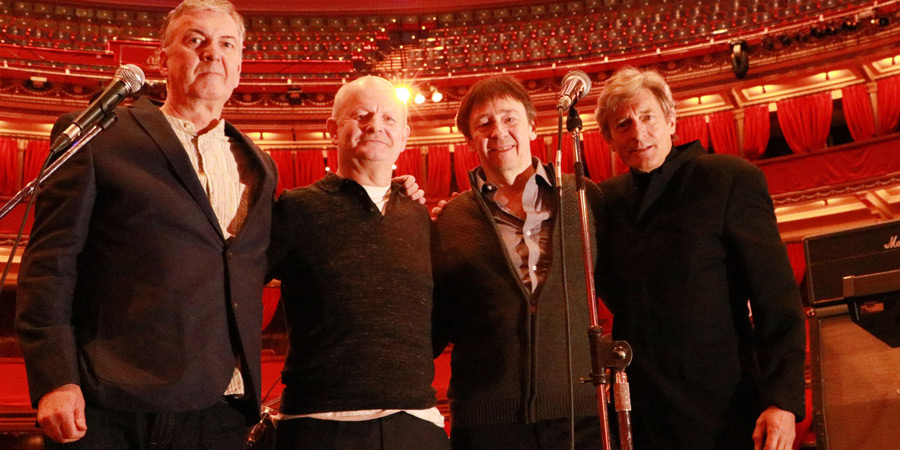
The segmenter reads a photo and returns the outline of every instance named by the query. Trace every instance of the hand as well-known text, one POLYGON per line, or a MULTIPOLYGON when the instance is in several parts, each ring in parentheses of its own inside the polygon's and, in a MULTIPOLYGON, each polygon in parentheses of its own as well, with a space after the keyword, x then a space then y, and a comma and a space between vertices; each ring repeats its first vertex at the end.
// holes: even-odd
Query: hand
POLYGON ((752 436, 754 443, 754 450, 791 450, 795 437, 795 417, 793 413, 780 409, 775 406, 771 406, 762 412, 756 422, 756 426, 752 436))
POLYGON ((408 196, 411 200, 416 201, 423 205, 426 203, 425 194, 423 190, 419 188, 414 176, 410 175, 402 175, 392 179, 392 181, 401 185, 404 189, 404 194, 408 196))
MULTIPOLYGON (((440 200, 436 207, 432 208, 431 213, 431 217, 433 221, 437 221, 438 217, 443 213, 443 210, 448 202, 447 200, 440 200)), ((456 198, 459 194, 457 191, 451 194, 451 199, 456 198)))
POLYGON ((73 384, 66 384, 55 389, 44 395, 39 402, 37 416, 37 422, 48 437, 59 443, 69 443, 79 440, 84 436, 87 429, 84 412, 85 402, 80 386, 73 384))

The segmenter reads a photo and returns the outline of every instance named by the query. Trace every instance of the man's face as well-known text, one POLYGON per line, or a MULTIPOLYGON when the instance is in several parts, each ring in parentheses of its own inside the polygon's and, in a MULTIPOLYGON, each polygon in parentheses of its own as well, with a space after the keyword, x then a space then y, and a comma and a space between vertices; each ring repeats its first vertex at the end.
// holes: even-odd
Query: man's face
POLYGON ((473 107, 468 121, 471 137, 468 141, 469 148, 476 152, 485 171, 499 174, 516 176, 532 165, 530 141, 537 138, 534 126, 529 121, 525 107, 522 103, 510 97, 501 97, 473 107))
POLYGON ((397 97, 394 87, 384 80, 371 78, 345 88, 351 90, 344 95, 334 113, 334 117, 328 119, 326 126, 340 155, 345 158, 368 162, 393 164, 405 148, 410 130, 406 121, 406 111, 404 103, 397 97))
POLYGON ((639 93, 624 103, 609 119, 610 146, 630 168, 647 173, 661 166, 672 149, 672 135, 675 131, 675 120, 666 118, 660 103, 648 89, 642 89, 639 93))
POLYGON ((214 100, 224 104, 238 85, 241 71, 242 43, 237 25, 231 16, 220 11, 204 10, 186 14, 180 17, 171 25, 172 29, 169 43, 160 53, 160 61, 161 73, 166 77, 168 95, 179 101, 214 100))

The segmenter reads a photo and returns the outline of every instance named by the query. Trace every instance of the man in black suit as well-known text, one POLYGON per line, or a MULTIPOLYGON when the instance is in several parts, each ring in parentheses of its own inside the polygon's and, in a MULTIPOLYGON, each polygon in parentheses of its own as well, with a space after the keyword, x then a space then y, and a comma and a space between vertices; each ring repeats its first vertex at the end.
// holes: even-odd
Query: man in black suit
POLYGON ((629 369, 633 402, 634 446, 638 449, 789 449, 794 439, 795 421, 804 415, 804 320, 799 295, 778 229, 763 173, 755 166, 737 157, 708 154, 697 141, 673 148, 672 136, 675 132, 675 107, 669 87, 657 72, 623 68, 610 79, 600 97, 596 116, 605 139, 631 170, 600 185, 607 199, 606 232, 611 236, 598 264, 598 289, 614 315, 613 337, 629 341, 634 350, 634 363, 629 369))
MULTIPOLYGON (((258 419, 260 391, 260 348, 261 300, 276 174, 273 161, 242 134, 221 118, 222 109, 240 79, 243 20, 226 0, 187 0, 169 14, 161 32, 160 68, 167 81, 167 99, 162 108, 143 98, 130 107, 117 109, 118 121, 48 179, 38 195, 34 226, 20 269, 17 332, 25 358, 32 400, 38 411, 38 423, 49 438, 47 447, 86 448, 242 448, 247 424, 258 419)), ((54 136, 73 119, 67 114, 55 125, 54 136)))

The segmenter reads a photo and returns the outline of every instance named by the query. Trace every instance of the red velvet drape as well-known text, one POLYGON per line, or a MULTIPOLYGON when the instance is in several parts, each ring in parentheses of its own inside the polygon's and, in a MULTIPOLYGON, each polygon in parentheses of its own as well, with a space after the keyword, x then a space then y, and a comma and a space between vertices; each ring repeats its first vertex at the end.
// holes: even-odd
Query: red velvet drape
POLYGON ((600 131, 588 131, 583 134, 583 143, 585 162, 591 179, 597 183, 610 177, 612 173, 612 160, 610 150, 608 144, 602 137, 600 131))
POLYGON ((50 144, 48 140, 28 140, 24 156, 24 174, 23 183, 26 184, 34 180, 48 156, 50 144))
POLYGON ((331 171, 336 173, 339 165, 338 157, 336 149, 328 149, 327 152, 327 166, 331 171))
POLYGON ((396 169, 394 172, 394 176, 405 175, 411 175, 415 177, 417 181, 421 179, 420 164, 421 166, 421 152, 419 147, 409 147, 405 149, 405 151, 401 152, 396 163, 396 169))
MULTIPOLYGON (((563 173, 574 173, 574 167, 573 163, 574 159, 571 135, 568 133, 564 133, 562 143, 562 162, 561 167, 563 173)), ((555 165, 557 161, 556 154, 558 147, 558 138, 555 134, 552 138, 552 147, 548 152, 549 162, 555 165)))
POLYGON ((18 146, 16 140, 8 137, 0 137, 0 195, 14 195, 17 191, 17 187, 18 167, 17 160, 18 146))
POLYGON ((833 108, 833 103, 830 92, 817 94, 779 101, 777 105, 777 117, 785 139, 793 152, 799 154, 824 149, 830 128, 833 108))
POLYGON ((748 159, 755 159, 762 156, 765 152, 770 136, 770 114, 768 105, 758 105, 748 107, 744 109, 744 125, 743 148, 744 156, 748 159))
POLYGON ((877 81, 877 97, 879 120, 880 126, 879 135, 890 133, 897 129, 898 121, 900 121, 900 75, 887 78, 877 81))
POLYGON ((321 150, 303 150, 295 152, 295 162, 294 171, 296 175, 296 186, 301 187, 309 185, 319 180, 326 174, 325 167, 325 162, 321 150))
POLYGON ((740 156, 740 150, 739 148, 733 113, 731 110, 728 110, 715 113, 709 115, 709 132, 714 152, 720 154, 726 154, 740 156))
POLYGON ((676 138, 673 142, 676 146, 691 142, 698 139, 705 148, 709 148, 709 141, 705 116, 701 115, 697 115, 677 119, 676 124, 676 138))
POLYGON ((799 286, 805 273, 806 268, 805 251, 802 243, 791 243, 787 245, 787 252, 796 282, 799 286))
POLYGON ((544 140, 542 137, 538 137, 538 138, 530 142, 530 148, 532 156, 538 157, 542 162, 546 164, 548 162, 546 145, 544 140))
POLYGON ((428 172, 427 185, 425 188, 426 195, 431 198, 445 198, 450 196, 451 170, 449 146, 444 143, 439 145, 430 145, 428 149, 427 162, 427 174, 428 172))
POLYGON ((453 153, 454 173, 456 180, 458 189, 462 191, 470 189, 470 185, 468 176, 468 172, 479 165, 478 159, 474 152, 470 151, 467 144, 462 143, 460 144, 455 144, 455 149, 453 153))
POLYGON ((844 116, 851 135, 855 141, 861 141, 870 139, 874 135, 875 131, 874 119, 870 100, 865 84, 856 84, 858 85, 849 86, 842 89, 842 101, 844 116))
POLYGON ((270 155, 275 163, 278 173, 278 181, 276 191, 276 197, 280 195, 283 190, 292 189, 297 186, 296 181, 296 177, 294 167, 294 152, 287 150, 271 150, 270 155))

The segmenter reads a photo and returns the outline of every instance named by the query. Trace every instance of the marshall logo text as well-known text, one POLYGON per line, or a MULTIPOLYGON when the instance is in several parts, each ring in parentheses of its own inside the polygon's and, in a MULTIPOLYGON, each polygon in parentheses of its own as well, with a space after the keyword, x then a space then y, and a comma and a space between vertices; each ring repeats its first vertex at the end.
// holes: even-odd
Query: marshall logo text
POLYGON ((900 248, 900 240, 898 240, 898 236, 894 234, 890 239, 888 243, 884 245, 884 248, 887 249, 900 248))

